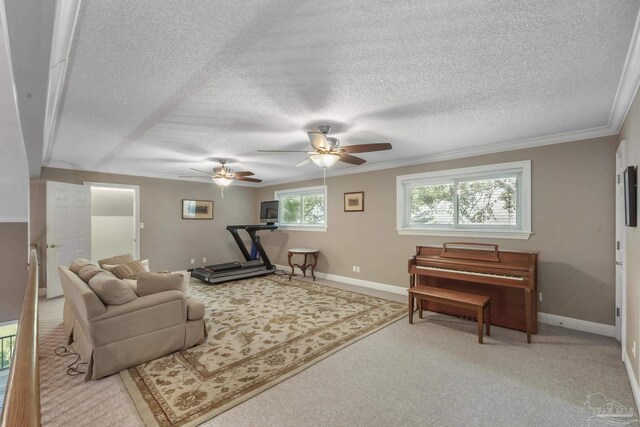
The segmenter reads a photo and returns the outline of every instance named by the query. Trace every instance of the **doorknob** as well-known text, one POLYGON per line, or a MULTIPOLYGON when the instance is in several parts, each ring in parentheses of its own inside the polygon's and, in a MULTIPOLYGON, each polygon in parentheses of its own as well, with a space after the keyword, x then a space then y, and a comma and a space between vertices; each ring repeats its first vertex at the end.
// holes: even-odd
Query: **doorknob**
POLYGON ((53 248, 60 247, 60 245, 52 244, 47 244, 47 248, 53 248))

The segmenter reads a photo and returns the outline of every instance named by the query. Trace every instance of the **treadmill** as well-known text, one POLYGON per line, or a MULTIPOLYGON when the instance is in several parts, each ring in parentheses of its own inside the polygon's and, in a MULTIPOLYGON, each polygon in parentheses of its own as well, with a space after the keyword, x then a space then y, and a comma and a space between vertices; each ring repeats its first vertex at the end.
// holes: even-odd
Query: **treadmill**
POLYGON ((197 278, 203 282, 209 284, 216 284, 239 279, 266 275, 274 273, 276 268, 270 261, 261 243, 257 232, 265 230, 274 231, 279 227, 275 224, 269 222, 268 224, 252 225, 230 225, 225 228, 232 234, 235 241, 245 258, 244 262, 237 261, 206 266, 203 268, 197 268, 192 271, 191 276, 197 278), (259 255, 260 259, 254 259, 251 255, 238 233, 239 230, 245 230, 249 235, 253 244, 259 255))

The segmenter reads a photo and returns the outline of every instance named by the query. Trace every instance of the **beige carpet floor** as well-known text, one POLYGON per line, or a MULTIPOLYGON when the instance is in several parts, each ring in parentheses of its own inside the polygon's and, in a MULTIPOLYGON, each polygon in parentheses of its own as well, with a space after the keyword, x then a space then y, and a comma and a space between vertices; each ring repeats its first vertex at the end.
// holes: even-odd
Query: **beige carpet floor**
MULTIPOLYGON (((528 346, 522 333, 495 327, 483 346, 476 343, 474 323, 436 314, 429 314, 426 319, 411 325, 401 320, 351 345, 264 392, 202 424, 206 426, 561 426, 596 426, 600 424, 589 421, 592 412, 584 403, 591 394, 600 393, 637 413, 630 387, 621 361, 619 344, 614 339, 543 325, 528 346)), ((63 426, 139 426, 143 424, 119 376, 114 375, 96 382, 84 383, 81 377, 66 376, 66 359, 53 354, 54 347, 64 343, 61 321, 62 301, 58 299, 41 302, 42 425, 63 426)), ((319 281, 359 292, 367 292, 364 288, 319 281)), ((403 302, 404 297, 369 291, 372 295, 383 296, 403 302)))

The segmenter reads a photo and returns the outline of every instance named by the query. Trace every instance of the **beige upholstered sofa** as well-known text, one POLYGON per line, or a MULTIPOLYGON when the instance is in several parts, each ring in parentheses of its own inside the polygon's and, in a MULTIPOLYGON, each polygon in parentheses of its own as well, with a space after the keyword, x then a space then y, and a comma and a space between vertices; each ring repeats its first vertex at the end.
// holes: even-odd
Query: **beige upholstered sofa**
POLYGON ((95 292, 75 273, 65 266, 59 266, 59 272, 65 299, 64 316, 65 332, 69 342, 80 355, 81 359, 89 364, 84 380, 98 379, 176 351, 185 349, 203 342, 206 336, 206 327, 204 321, 204 305, 199 301, 186 297, 184 292, 177 290, 168 290, 138 297, 121 305, 105 305, 95 292))

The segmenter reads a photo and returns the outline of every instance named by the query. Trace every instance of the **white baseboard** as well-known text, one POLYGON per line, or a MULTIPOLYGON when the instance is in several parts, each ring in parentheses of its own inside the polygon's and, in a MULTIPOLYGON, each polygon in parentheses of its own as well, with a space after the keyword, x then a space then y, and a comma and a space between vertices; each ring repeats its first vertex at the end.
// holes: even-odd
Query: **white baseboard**
POLYGON ((616 331, 615 326, 598 323, 572 318, 555 315, 546 313, 538 312, 538 321, 542 323, 558 326, 570 329, 582 331, 615 338, 616 336, 616 331))
MULTIPOLYGON (((546 313, 538 312, 538 322, 558 326, 566 328, 615 338, 616 334, 615 326, 602 324, 583 320, 560 316, 546 313)), ((348 277, 325 273, 316 271, 315 275, 320 278, 353 285, 406 296, 407 288, 348 277)), ((289 272, 291 267, 282 265, 274 265, 279 269, 289 272)), ((302 274, 301 269, 295 268, 295 274, 302 274)))
MULTIPOLYGON (((343 283, 354 285, 401 295, 407 295, 407 288, 391 285, 370 281, 348 277, 331 274, 315 271, 314 273, 316 277, 343 283)), ((276 265, 277 268, 286 271, 284 272, 289 272, 291 268, 288 266, 276 265)), ((297 268, 293 271, 297 274, 302 274, 301 270, 297 268)), ((310 276, 310 272, 308 270, 306 275, 310 276)))
POLYGON ((38 291, 38 296, 41 297, 46 297, 47 293, 47 289, 45 288, 39 288, 38 291))
POLYGON ((631 361, 628 356, 626 349, 622 349, 622 356, 626 372, 629 380, 636 405, 637 408, 640 408, 640 389, 634 373, 631 365, 631 361))

